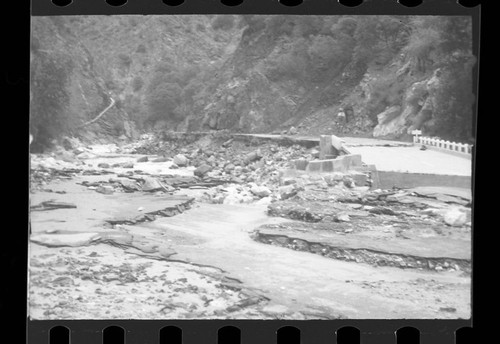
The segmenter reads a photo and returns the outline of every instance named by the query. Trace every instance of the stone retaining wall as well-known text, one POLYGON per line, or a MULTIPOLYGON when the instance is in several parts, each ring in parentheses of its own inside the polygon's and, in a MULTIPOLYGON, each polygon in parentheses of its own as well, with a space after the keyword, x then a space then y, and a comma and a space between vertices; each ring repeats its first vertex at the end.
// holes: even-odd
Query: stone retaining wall
POLYGON ((334 159, 316 160, 308 161, 304 159, 295 160, 294 163, 296 170, 303 170, 307 172, 316 172, 320 173, 329 172, 340 172, 345 173, 351 170, 355 170, 359 169, 363 167, 360 154, 349 154, 340 156, 334 159))

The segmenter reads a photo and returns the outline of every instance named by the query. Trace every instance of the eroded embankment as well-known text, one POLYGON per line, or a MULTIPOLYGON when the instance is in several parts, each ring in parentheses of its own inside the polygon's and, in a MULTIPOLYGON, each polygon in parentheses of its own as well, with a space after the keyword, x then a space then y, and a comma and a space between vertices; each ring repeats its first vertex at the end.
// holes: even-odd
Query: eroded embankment
POLYGON ((357 195, 340 195, 317 192, 303 192, 291 199, 274 203, 268 206, 268 215, 286 218, 296 221, 282 224, 261 226, 253 232, 253 239, 259 242, 317 254, 325 257, 371 265, 437 271, 460 271, 467 274, 471 273, 470 239, 470 208, 471 202, 464 190, 448 188, 417 188, 408 190, 370 191, 357 195))
POLYGON ((175 216, 182 213, 187 210, 189 210, 194 202, 194 198, 186 196, 179 196, 175 197, 170 197, 175 199, 176 203, 175 205, 166 206, 159 209, 132 217, 128 218, 121 218, 109 219, 105 221, 111 225, 126 224, 131 225, 146 222, 150 222, 155 220, 158 218, 175 216))
POLYGON ((470 260, 441 257, 436 257, 432 258, 390 253, 368 249, 357 249, 341 247, 337 247, 321 242, 310 242, 296 237, 266 233, 265 228, 258 229, 253 237, 256 241, 277 246, 285 247, 295 250, 308 252, 330 258, 359 263, 366 263, 375 266, 389 266, 401 268, 412 268, 439 271, 449 270, 462 271, 466 273, 471 273, 471 264, 470 260))

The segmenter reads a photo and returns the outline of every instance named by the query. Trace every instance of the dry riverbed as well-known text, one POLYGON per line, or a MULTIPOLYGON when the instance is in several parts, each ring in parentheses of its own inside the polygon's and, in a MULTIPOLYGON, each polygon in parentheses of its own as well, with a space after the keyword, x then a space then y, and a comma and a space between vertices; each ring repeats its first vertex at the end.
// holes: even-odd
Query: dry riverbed
POLYGON ((29 315, 34 319, 211 319, 215 318, 266 319, 403 318, 470 318, 470 258, 471 203, 470 190, 451 188, 418 188, 406 190, 371 190, 346 175, 302 175, 282 173, 293 158, 313 159, 317 152, 296 145, 283 147, 272 143, 261 144, 234 142, 226 137, 201 138, 192 142, 165 142, 146 135, 142 140, 128 146, 100 145, 62 149, 51 155, 32 155, 29 315))

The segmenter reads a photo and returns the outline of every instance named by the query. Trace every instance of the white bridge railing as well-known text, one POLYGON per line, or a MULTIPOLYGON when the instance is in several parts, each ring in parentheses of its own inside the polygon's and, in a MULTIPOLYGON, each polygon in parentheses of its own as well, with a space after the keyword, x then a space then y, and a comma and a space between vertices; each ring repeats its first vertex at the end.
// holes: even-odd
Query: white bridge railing
POLYGON ((438 138, 434 138, 422 136, 418 135, 420 134, 411 132, 414 134, 414 143, 420 144, 445 150, 458 153, 467 154, 469 155, 472 154, 473 145, 454 142, 443 140, 438 138))

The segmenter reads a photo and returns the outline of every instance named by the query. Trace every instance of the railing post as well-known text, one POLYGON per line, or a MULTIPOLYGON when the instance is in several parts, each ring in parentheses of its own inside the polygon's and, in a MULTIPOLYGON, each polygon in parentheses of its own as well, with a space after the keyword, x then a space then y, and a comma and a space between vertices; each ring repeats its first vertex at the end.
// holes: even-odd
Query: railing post
POLYGON ((421 130, 414 130, 410 133, 413 135, 413 141, 414 143, 418 143, 422 141, 421 140, 420 135, 422 134, 421 130))
POLYGON ((421 143, 422 145, 426 145, 435 147, 446 150, 467 154, 472 154, 472 145, 467 144, 463 143, 439 139, 440 138, 434 138, 416 135, 414 130, 413 132, 414 136, 414 143, 421 143))

